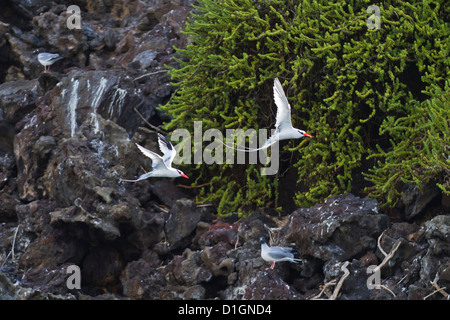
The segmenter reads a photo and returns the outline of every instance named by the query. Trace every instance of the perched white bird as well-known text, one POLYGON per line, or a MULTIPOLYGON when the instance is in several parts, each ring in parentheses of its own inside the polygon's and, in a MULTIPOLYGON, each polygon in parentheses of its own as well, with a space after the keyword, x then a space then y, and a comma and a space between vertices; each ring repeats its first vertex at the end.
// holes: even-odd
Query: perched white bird
POLYGON ((158 133, 158 139, 159 147, 164 156, 161 156, 143 147, 136 143, 137 146, 141 152, 152 160, 152 171, 141 175, 138 179, 134 180, 128 180, 122 179, 122 181, 129 182, 135 182, 146 179, 150 177, 167 177, 171 178, 180 177, 180 176, 188 179, 188 176, 186 175, 180 170, 172 168, 172 162, 176 155, 176 150, 172 145, 163 135, 158 133))
POLYGON ((233 148, 233 147, 227 145, 221 141, 226 147, 231 148, 235 150, 247 152, 252 152, 267 148, 269 147, 278 141, 282 140, 293 139, 298 139, 304 136, 309 137, 313 137, 307 133, 303 130, 292 127, 291 114, 291 108, 280 82, 277 77, 275 78, 273 87, 275 104, 277 105, 277 110, 275 127, 275 131, 273 135, 268 138, 263 146, 259 148, 255 149, 246 148, 246 149, 233 148))
POLYGON ((40 63, 40 64, 44 66, 44 70, 47 70, 47 66, 48 66, 48 70, 50 70, 50 66, 55 62, 59 60, 65 58, 57 54, 47 53, 43 51, 45 50, 41 48, 33 51, 33 53, 39 53, 38 56, 38 60, 40 63))
MULTIPOLYGON (((283 247, 275 246, 269 247, 265 242, 263 237, 260 237, 261 247, 261 256, 264 261, 272 262, 270 269, 274 269, 275 263, 282 261, 288 261, 296 263, 302 260, 300 259, 296 259, 291 252, 293 248, 287 247, 283 247)), ((270 268, 266 268, 267 271, 270 268)))

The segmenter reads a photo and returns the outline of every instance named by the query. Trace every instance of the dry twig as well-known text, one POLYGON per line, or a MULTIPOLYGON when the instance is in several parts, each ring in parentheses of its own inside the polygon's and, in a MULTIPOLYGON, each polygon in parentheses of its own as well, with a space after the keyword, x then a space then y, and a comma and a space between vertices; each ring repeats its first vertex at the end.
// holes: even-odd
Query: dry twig
POLYGON ((282 228, 271 228, 264 224, 264 227, 268 230, 270 239, 269 238, 269 243, 270 245, 274 245, 279 243, 279 233, 281 229, 282 228))
POLYGON ((14 253, 15 244, 17 236, 17 235, 20 225, 18 225, 14 234, 14 236, 11 250, 6 257, 0 267, 4 267, 3 266, 6 262, 11 254, 12 257, 12 260, 14 263, 15 259, 15 255, 14 257, 15 251, 14 253))
POLYGON ((330 298, 330 300, 335 300, 345 280, 349 275, 350 273, 347 267, 349 263, 350 262, 346 261, 341 268, 341 271, 344 271, 344 275, 341 278, 336 286, 335 290, 334 290, 332 295, 330 298))
POLYGON ((197 204, 196 206, 197 208, 208 207, 213 206, 213 204, 211 203, 205 203, 201 204, 197 204))
POLYGON ((395 297, 396 296, 394 292, 384 285, 380 285, 380 288, 384 289, 390 293, 395 297))
POLYGON ((12 253, 12 259, 13 263, 15 261, 14 252, 15 244, 17 235, 20 225, 18 225, 15 232, 13 242, 11 251, 12 253))
POLYGON ((378 247, 379 249, 385 257, 381 263, 373 270, 374 273, 379 271, 393 256, 398 249, 401 243, 400 239, 399 241, 398 239, 395 244, 389 253, 388 255, 383 249, 382 249, 380 244, 380 240, 384 233, 385 232, 383 232, 378 239, 378 247))
POLYGON ((153 129, 161 133, 165 134, 167 133, 163 130, 149 123, 137 109, 135 106, 133 109, 146 124, 153 129))
POLYGON ((138 80, 147 76, 153 75, 164 72, 168 72, 170 70, 158 70, 160 71, 151 72, 140 76, 134 79, 134 81, 138 80))
POLYGON ((312 300, 321 300, 320 297, 327 288, 334 285, 336 285, 335 289, 334 290, 332 294, 328 299, 329 300, 336 300, 337 297, 345 279, 349 276, 350 273, 347 267, 349 265, 349 261, 346 261, 341 267, 341 271, 343 271, 344 275, 342 276, 337 284, 338 285, 335 284, 337 280, 338 279, 334 279, 326 283, 319 294, 312 298, 312 300))
MULTIPOLYGON (((380 251, 385 257, 381 263, 373 269, 373 273, 379 272, 382 267, 392 258, 398 249, 402 241, 398 240, 396 242, 389 253, 386 253, 381 246, 381 239, 384 234, 384 232, 378 237, 377 244, 378 248, 380 251)), ((393 291, 384 285, 379 285, 379 288, 383 288, 384 289, 390 293, 395 297, 396 296, 393 291)))
POLYGON ((321 287, 322 288, 319 294, 313 297, 312 300, 314 300, 319 299, 321 295, 325 292, 325 290, 332 286, 336 285, 336 283, 337 279, 334 279, 330 281, 319 287, 321 287))
POLYGON ((439 280, 439 276, 437 273, 433 281, 430 281, 431 284, 436 290, 431 293, 423 298, 425 300, 436 293, 439 292, 448 300, 450 299, 450 295, 445 291, 446 287, 442 288, 441 289, 437 283, 439 280))
POLYGON ((207 182, 199 185, 190 186, 179 184, 176 185, 176 187, 180 187, 186 189, 192 189, 199 188, 207 186, 211 184, 211 182, 207 182))

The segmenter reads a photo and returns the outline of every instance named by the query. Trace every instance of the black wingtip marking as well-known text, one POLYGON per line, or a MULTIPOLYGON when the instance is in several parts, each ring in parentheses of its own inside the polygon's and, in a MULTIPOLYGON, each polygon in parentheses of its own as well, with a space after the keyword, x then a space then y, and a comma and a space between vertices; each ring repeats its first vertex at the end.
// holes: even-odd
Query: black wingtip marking
POLYGON ((167 139, 167 138, 160 133, 158 133, 158 136, 161 141, 166 145, 169 150, 172 150, 172 145, 167 139))

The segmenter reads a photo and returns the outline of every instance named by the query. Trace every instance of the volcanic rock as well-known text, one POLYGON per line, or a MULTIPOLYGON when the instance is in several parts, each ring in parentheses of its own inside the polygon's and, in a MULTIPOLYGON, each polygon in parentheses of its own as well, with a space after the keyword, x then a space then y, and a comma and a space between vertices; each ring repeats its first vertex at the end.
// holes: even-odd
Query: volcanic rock
POLYGON ((351 194, 332 196, 323 203, 314 206, 310 208, 300 209, 293 212, 290 219, 290 223, 286 226, 284 232, 287 239, 293 239, 301 250, 303 255, 309 255, 325 261, 331 260, 342 261, 348 260, 358 256, 367 251, 376 248, 377 238, 388 225, 388 217, 380 213, 377 202, 373 199, 365 199, 357 197, 351 194))

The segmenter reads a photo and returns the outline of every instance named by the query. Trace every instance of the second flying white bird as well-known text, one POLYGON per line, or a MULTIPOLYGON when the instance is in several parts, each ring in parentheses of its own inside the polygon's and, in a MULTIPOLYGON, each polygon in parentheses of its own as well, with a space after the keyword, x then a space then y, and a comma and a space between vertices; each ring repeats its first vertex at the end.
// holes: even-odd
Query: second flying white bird
POLYGON ((263 146, 259 148, 255 149, 240 149, 231 147, 223 143, 227 147, 235 150, 247 152, 253 152, 270 147, 272 145, 278 141, 282 140, 293 139, 298 139, 304 136, 309 137, 313 137, 303 130, 299 129, 293 127, 291 119, 291 108, 283 89, 281 84, 278 78, 275 78, 274 83, 273 89, 274 93, 274 100, 277 107, 276 121, 275 126, 275 131, 273 135, 269 137, 263 146))

